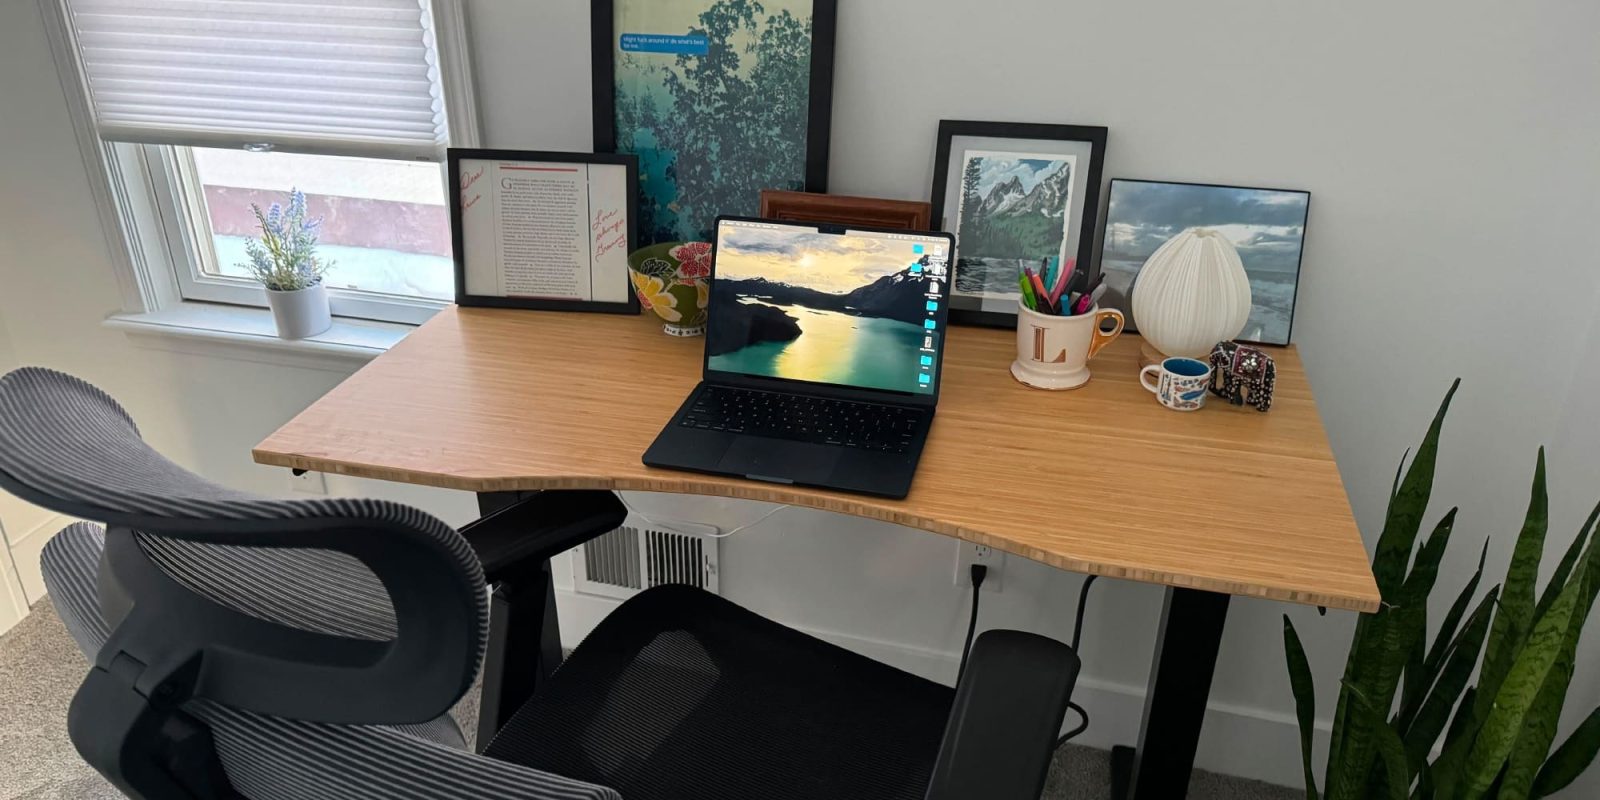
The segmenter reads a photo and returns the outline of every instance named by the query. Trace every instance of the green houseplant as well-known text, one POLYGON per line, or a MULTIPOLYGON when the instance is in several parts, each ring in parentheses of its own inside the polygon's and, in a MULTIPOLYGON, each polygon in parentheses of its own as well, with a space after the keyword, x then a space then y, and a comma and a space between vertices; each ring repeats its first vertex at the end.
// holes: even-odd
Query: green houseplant
POLYGON ((248 261, 239 264, 265 288, 279 336, 286 339, 304 338, 324 332, 331 326, 331 315, 323 278, 331 263, 319 259, 315 254, 322 218, 307 219, 306 198, 303 192, 293 188, 287 208, 274 202, 266 212, 252 202, 251 207, 261 233, 260 238, 247 240, 245 245, 248 261))
MULTIPOLYGON (((1541 590, 1535 591, 1548 522, 1543 448, 1539 452, 1527 513, 1505 579, 1473 604, 1483 573, 1486 542, 1475 574, 1459 592, 1430 643, 1427 638, 1427 603, 1454 525, 1456 508, 1443 515, 1412 557, 1431 494, 1440 430, 1459 381, 1448 392, 1409 468, 1397 472, 1385 522, 1372 563, 1383 601, 1379 612, 1359 618, 1340 685, 1321 797, 1330 800, 1362 798, 1412 798, 1416 800, 1516 800, 1542 797, 1568 785, 1591 763, 1600 747, 1600 709, 1595 709, 1562 744, 1553 748, 1557 722, 1574 671, 1576 646, 1600 585, 1600 537, 1591 537, 1600 509, 1591 514, 1541 590), (1476 684, 1467 685, 1481 659, 1476 684)), ((1312 764, 1313 678, 1296 629, 1284 616, 1285 649, 1298 718, 1307 798, 1320 799, 1312 764)))

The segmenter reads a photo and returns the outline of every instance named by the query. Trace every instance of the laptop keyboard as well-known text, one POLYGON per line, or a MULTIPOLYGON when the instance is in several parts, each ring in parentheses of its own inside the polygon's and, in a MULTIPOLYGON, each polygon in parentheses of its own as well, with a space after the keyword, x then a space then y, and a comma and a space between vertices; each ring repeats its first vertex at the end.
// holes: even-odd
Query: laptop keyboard
POLYGON ((678 424, 684 427, 715 430, 894 453, 905 453, 911 445, 923 415, 921 410, 902 407, 706 385, 678 424))

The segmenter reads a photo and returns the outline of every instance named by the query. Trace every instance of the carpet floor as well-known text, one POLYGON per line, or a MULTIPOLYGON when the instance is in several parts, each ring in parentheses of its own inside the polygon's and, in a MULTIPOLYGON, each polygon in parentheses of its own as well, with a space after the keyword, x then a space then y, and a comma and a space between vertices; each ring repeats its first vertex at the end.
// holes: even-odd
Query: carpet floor
MULTIPOLYGON (((47 599, 34 607, 30 616, 0 638, 0 800, 115 800, 121 796, 79 759, 66 734, 66 709, 85 672, 87 665, 47 599)), ((1057 751, 1041 800, 1099 800, 1110 797, 1110 753, 1069 744, 1057 751)), ((1292 800, 1300 796, 1297 790, 1196 770, 1191 778, 1190 800, 1292 800)), ((466 731, 474 731, 477 714, 477 692, 471 692, 453 712, 466 731)))

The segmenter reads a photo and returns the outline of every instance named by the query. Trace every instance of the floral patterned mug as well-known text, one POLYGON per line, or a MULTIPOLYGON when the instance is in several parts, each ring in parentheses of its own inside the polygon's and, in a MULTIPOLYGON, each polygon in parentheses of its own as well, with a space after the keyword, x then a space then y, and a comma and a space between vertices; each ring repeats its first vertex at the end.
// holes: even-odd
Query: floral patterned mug
POLYGON ((642 305, 654 311, 664 322, 664 332, 676 336, 696 336, 705 333, 711 266, 711 244, 704 242, 666 242, 641 249, 630 254, 628 261, 631 280, 642 305))

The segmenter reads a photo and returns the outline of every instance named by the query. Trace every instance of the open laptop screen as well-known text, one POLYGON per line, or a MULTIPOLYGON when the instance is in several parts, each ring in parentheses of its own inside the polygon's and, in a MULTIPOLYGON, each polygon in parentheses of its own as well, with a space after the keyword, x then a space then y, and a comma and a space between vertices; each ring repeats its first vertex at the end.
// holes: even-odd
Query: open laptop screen
POLYGON ((711 371, 924 395, 935 393, 947 312, 950 239, 945 235, 907 232, 829 231, 814 225, 722 219, 718 224, 708 323, 707 369, 711 371))

